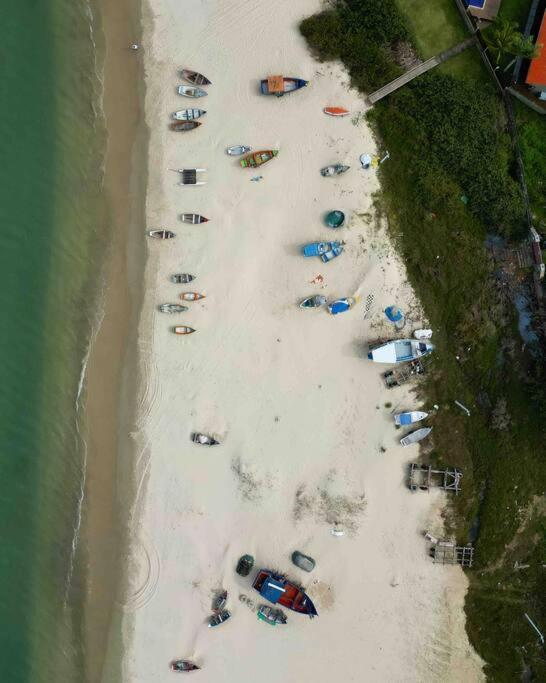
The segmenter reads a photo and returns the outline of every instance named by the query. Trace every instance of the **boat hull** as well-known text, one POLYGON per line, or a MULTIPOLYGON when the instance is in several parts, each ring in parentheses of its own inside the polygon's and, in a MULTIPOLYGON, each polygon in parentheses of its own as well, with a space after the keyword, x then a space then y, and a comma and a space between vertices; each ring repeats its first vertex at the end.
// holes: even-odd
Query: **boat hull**
POLYGON ((323 109, 324 113, 330 116, 341 117, 346 116, 350 113, 347 109, 340 107, 327 107, 323 109))
POLYGON ((429 428, 421 428, 414 431, 408 434, 400 440, 400 444, 405 447, 411 445, 411 444, 420 442, 428 436, 432 430, 430 426, 429 428))
POLYGON ((247 153, 251 151, 251 147, 244 145, 240 145, 236 146, 233 146, 226 149, 226 153, 231 156, 239 156, 247 153))
POLYGON ((398 414, 394 416, 394 420, 396 425, 404 426, 416 423, 428 417, 428 413, 423 411, 411 411, 398 414))
POLYGON ((188 335, 194 333, 196 330, 193 328, 186 326, 175 326, 173 329, 174 333, 178 335, 188 335))
POLYGON ((180 219, 182 222, 195 225, 205 223, 209 221, 209 219, 203 216, 198 214, 189 213, 180 214, 180 219))
POLYGON ((278 155, 278 150, 262 150, 260 151, 254 152, 242 158, 240 162, 241 167, 246 168, 256 168, 261 166, 269 161, 278 155))
POLYGON ((183 274, 176 274, 172 275, 170 279, 172 283, 179 284, 186 284, 194 280, 195 278, 196 277, 190 274, 185 273, 183 274))
POLYGON ((180 299, 186 301, 194 301, 202 299, 206 298, 205 297, 205 295, 195 292, 184 292, 186 293, 181 293, 179 296, 180 299))
POLYGON ((198 109, 186 109, 175 112, 172 115, 173 119, 181 121, 189 121, 197 119, 203 116, 207 113, 206 110, 198 109))
POLYGON ((313 617, 318 615, 315 606, 307 594, 300 588, 286 579, 287 578, 270 570, 262 569, 259 572, 253 584, 254 589, 258 591, 263 598, 274 604, 280 605, 295 612, 313 617))
POLYGON ((170 129, 177 132, 186 132, 197 129, 203 123, 196 121, 175 121, 170 124, 170 129))
POLYGON ((309 83, 306 80, 293 77, 271 77, 266 79, 261 80, 260 87, 261 93, 265 95, 273 95, 280 97, 284 95, 298 90, 304 87, 309 83))
POLYGON ((211 85, 211 81, 206 77, 198 72, 192 70, 186 69, 182 69, 180 73, 183 78, 191 84, 199 86, 203 85, 204 86, 211 85))
POLYGON ((178 94, 185 97, 196 98, 204 97, 208 95, 208 93, 200 88, 193 86, 187 86, 183 85, 178 87, 178 94))
POLYGON ((162 239, 160 240, 171 239, 176 236, 174 232, 167 230, 162 229, 160 230, 149 230, 147 233, 148 236, 155 239, 162 239))
POLYGON ((411 361, 429 354, 435 349, 432 344, 413 339, 400 339, 390 341, 371 350, 368 354, 368 358, 374 362, 392 364, 402 363, 411 361))

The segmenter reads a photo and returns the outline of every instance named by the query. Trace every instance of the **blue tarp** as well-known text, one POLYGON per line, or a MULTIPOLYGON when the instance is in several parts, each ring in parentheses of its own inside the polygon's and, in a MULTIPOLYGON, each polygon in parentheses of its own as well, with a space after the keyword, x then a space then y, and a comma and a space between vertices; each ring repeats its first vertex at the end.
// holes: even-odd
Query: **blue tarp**
POLYGON ((284 592, 284 588, 282 583, 276 580, 271 578, 267 578, 264 583, 260 591, 260 593, 265 599, 274 604, 277 603, 280 598, 284 592))
POLYGON ((390 306, 385 309, 385 314, 390 322, 398 322, 402 320, 404 316, 401 310, 396 306, 390 306))
POLYGON ((411 415, 408 413, 403 413, 399 415, 400 425, 406 425, 411 424, 411 415))

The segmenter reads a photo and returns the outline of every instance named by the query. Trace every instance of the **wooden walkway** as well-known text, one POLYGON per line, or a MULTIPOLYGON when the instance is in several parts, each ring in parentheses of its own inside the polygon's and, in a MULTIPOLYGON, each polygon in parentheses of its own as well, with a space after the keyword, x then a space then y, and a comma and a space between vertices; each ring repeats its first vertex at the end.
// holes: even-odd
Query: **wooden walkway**
POLYGON ((395 91, 417 77, 449 59, 454 56, 458 55, 469 47, 475 44, 475 37, 470 37, 460 43, 414 67, 381 88, 368 95, 368 101, 373 104, 395 91))

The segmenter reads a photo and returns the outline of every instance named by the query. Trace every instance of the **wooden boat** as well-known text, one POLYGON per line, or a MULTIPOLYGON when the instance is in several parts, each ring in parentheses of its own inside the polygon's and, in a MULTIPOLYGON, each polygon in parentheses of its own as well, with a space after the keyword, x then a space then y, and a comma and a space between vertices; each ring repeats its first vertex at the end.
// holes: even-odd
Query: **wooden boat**
POLYGON ((218 614, 212 615, 209 619, 208 627, 215 627, 225 622, 231 617, 231 613, 227 610, 221 610, 218 614))
POLYGON ((186 284, 194 280, 196 278, 193 275, 184 273, 185 274, 173 274, 170 279, 172 283, 179 284, 186 284))
POLYGON ((211 81, 203 75, 195 71, 187 69, 182 69, 180 73, 183 78, 194 85, 200 86, 204 86, 211 85, 211 81))
POLYGON ((321 169, 321 176, 328 177, 345 173, 350 167, 346 165, 338 164, 333 164, 335 165, 330 165, 321 169))
POLYGON ((182 96, 194 98, 198 98, 203 97, 208 95, 208 93, 200 88, 192 86, 182 85, 178 87, 178 94, 182 96))
POLYGON ((418 442, 424 439, 429 435, 433 428, 420 428, 408 434, 400 440, 400 444, 405 447, 418 442))
POLYGON ((284 625, 287 623, 287 619, 286 615, 281 611, 283 610, 278 610, 266 605, 261 605, 258 610, 257 614, 257 618, 272 626, 279 625, 284 625))
POLYGON ((274 95, 281 98, 284 94, 290 93, 305 87, 309 82, 300 78, 277 76, 269 76, 268 78, 261 80, 261 93, 265 95, 274 95))
POLYGON ((350 113, 347 109, 340 107, 327 107, 323 109, 324 113, 328 115, 333 116, 341 117, 346 116, 350 113))
POLYGON ((328 305, 328 309, 331 314, 334 315, 350 310, 356 303, 356 298, 350 297, 337 300, 328 305))
POLYGON ((299 304, 301 308, 315 308, 320 307, 326 304, 326 297, 319 295, 315 295, 305 299, 299 304))
POLYGON ((236 568, 236 572, 241 576, 245 577, 249 574, 253 567, 254 563, 254 559, 252 555, 245 554, 239 558, 236 568))
POLYGON ((173 329, 174 333, 178 335, 187 335, 195 332, 196 330, 193 328, 186 326, 175 326, 173 329))
POLYGON ((162 304, 158 307, 161 312, 170 314, 177 313, 181 313, 187 311, 188 307, 183 305, 166 303, 167 304, 162 304))
POLYGON ((421 411, 411 411, 394 415, 394 420, 396 425, 404 426, 418 422, 428 417, 428 413, 421 411))
POLYGON ((206 110, 198 109, 195 108, 191 109, 186 109, 174 112, 172 115, 173 119, 188 121, 200 118, 206 114, 206 110))
POLYGON ((209 221, 209 219, 201 215, 193 213, 184 213, 180 215, 180 220, 185 223, 194 224, 200 224, 205 223, 209 221))
POLYGON ((225 589, 216 595, 213 599, 212 604, 212 610, 216 612, 223 610, 226 604, 228 596, 228 593, 225 589))
POLYGON ((188 672, 201 669, 200 667, 188 660, 174 660, 170 665, 171 671, 176 672, 188 672))
POLYGON ((185 132, 193 130, 197 128, 203 124, 197 121, 175 121, 170 124, 170 129, 179 132, 185 132))
POLYGON ((243 168, 255 168, 260 166, 264 164, 278 155, 279 151, 277 150, 264 150, 260 151, 254 152, 244 157, 240 161, 240 163, 243 168))
POLYGON ((147 236, 157 239, 170 239, 175 237, 175 233, 171 231, 164 229, 159 229, 155 230, 151 230, 147 231, 147 236))
POLYGON ((279 574, 267 569, 261 569, 258 573, 253 585, 263 598, 274 604, 278 604, 301 614, 306 614, 312 618, 318 614, 312 601, 303 590, 295 584, 291 582, 283 575, 279 574))
POLYGON ((190 301, 194 301, 199 300, 205 298, 205 295, 195 292, 186 292, 180 294, 179 297, 181 300, 190 301))
POLYGON ((198 178, 197 174, 202 172, 206 172, 206 169, 177 169, 181 176, 180 185, 204 185, 206 181, 201 181, 196 178, 198 178))
POLYGON ((244 145, 239 145, 235 146, 229 147, 225 150, 227 154, 233 156, 239 156, 247 153, 251 151, 251 147, 244 145))
POLYGON ((220 443, 219 441, 208 435, 202 433, 194 432, 191 436, 191 441, 199 445, 205 445, 210 446, 219 445, 220 443))
POLYGON ((368 354, 368 359, 380 363, 389 363, 393 364, 411 361, 424 356, 430 353, 434 350, 434 346, 429 343, 413 339, 401 339, 390 341, 371 350, 368 354))

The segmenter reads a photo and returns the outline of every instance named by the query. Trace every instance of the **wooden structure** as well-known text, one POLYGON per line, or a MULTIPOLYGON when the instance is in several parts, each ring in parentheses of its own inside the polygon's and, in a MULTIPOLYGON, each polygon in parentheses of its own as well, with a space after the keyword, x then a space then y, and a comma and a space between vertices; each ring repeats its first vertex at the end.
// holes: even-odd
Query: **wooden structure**
POLYGON ((383 377, 387 388, 392 388, 401 385, 414 378, 425 374, 426 370, 424 359, 416 359, 400 367, 390 370, 383 373, 383 377))
POLYGON ((427 491, 431 488, 441 488, 446 491, 450 491, 458 494, 461 488, 461 479, 463 475, 461 471, 456 468, 434 469, 432 465, 425 464, 411 463, 409 474, 409 489, 414 492, 420 490, 427 491))
POLYGON ((465 0, 465 5, 466 3, 468 13, 476 19, 483 22, 490 22, 494 20, 498 14, 502 0, 465 0))
POLYGON ((457 546, 454 542, 448 541, 439 541, 430 548, 430 554, 435 564, 460 565, 466 568, 472 567, 474 556, 474 549, 471 545, 461 546, 457 546))

